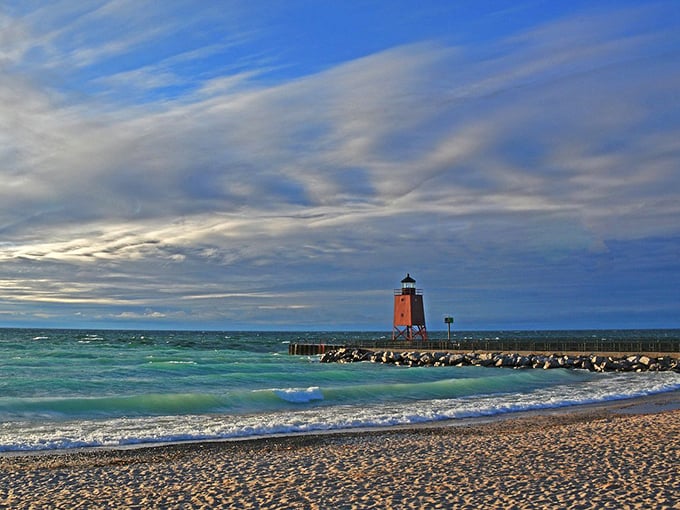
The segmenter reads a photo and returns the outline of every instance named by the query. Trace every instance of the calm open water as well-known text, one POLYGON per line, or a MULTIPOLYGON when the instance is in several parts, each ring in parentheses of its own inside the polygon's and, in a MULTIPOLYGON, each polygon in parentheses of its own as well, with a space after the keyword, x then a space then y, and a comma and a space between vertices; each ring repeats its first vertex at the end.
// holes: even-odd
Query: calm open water
MULTIPOLYGON (((289 342, 322 339, 339 343, 358 338, 378 338, 385 333, 195 332, 109 331, 0 329, 0 452, 122 445, 204 439, 233 438, 337 429, 410 424, 612 400, 680 389, 680 373, 593 373, 577 370, 521 370, 475 367, 432 367, 410 368, 368 363, 342 364, 320 364, 317 357, 288 356, 289 342)), ((563 337, 594 334, 606 338, 636 335, 629 331, 558 332, 563 337)), ((460 336, 484 338, 503 336, 503 332, 464 332, 460 336)), ((655 334, 680 338, 680 330, 643 331, 646 339, 655 334)), ((535 336, 555 336, 555 332, 534 332, 535 336)))

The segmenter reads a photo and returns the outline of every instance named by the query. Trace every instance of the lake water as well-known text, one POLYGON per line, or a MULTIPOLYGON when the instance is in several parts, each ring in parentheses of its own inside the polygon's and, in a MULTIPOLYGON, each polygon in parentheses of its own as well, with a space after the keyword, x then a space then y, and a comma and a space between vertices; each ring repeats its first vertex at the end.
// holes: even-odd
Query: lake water
MULTIPOLYGON (((190 440, 232 438, 340 429, 412 424, 614 400, 680 389, 680 373, 594 373, 578 370, 519 370, 477 367, 429 367, 411 368, 369 363, 321 364, 318 356, 288 356, 288 343, 321 339, 330 344, 360 338, 378 338, 386 333, 347 333, 123 331, 0 329, 0 451, 43 450, 98 446, 110 446, 190 440)), ((481 339, 506 334, 502 332, 466 332, 459 335, 481 339)), ((597 331, 593 333, 610 339, 622 334, 630 338, 631 331, 597 331)), ((680 335, 680 330, 647 331, 643 334, 680 335)), ((531 332, 538 337, 556 332, 531 332)), ((564 336, 591 333, 559 332, 564 336)))

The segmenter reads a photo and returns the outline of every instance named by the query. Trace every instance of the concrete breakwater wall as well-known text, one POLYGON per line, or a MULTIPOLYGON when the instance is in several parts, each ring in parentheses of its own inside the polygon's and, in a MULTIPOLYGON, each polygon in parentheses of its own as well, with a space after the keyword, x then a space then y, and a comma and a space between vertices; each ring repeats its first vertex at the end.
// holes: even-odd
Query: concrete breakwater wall
POLYGON ((343 363, 367 361, 377 363, 388 363, 407 366, 467 366, 471 365, 516 368, 540 368, 545 369, 560 368, 583 369, 600 372, 611 371, 629 372, 656 371, 673 371, 680 372, 680 359, 668 356, 652 357, 640 354, 617 357, 597 355, 564 355, 556 354, 546 355, 507 353, 477 353, 421 352, 409 351, 405 352, 372 350, 357 348, 340 348, 326 351, 319 360, 323 363, 343 363))

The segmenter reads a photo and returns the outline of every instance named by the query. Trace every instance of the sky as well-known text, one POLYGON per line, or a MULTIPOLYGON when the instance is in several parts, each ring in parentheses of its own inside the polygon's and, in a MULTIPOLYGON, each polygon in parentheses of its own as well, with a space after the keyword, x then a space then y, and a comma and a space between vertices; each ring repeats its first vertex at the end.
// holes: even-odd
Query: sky
POLYGON ((454 316, 454 329, 680 328, 680 1, 462 1, 172 0, 3 0, 0 4, 0 327, 29 327, 262 330, 392 330, 393 291, 408 272, 423 291, 428 330, 445 330, 444 316, 454 316))

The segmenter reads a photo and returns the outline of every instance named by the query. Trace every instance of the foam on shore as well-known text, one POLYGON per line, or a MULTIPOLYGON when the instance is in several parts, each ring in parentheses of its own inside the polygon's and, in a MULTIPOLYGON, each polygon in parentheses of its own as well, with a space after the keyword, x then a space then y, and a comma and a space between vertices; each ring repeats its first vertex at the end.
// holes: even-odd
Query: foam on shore
POLYGON ((622 508, 672 508, 680 486, 677 467, 680 431, 680 400, 679 391, 644 398, 592 406, 519 414, 507 419, 473 420, 458 426, 423 426, 374 431, 263 438, 255 440, 183 443, 154 448, 89 450, 75 453, 17 454, 0 456, 0 505, 15 508, 80 506, 103 508, 136 507, 238 508, 481 508, 522 508, 555 507, 601 508, 607 505, 622 508))

